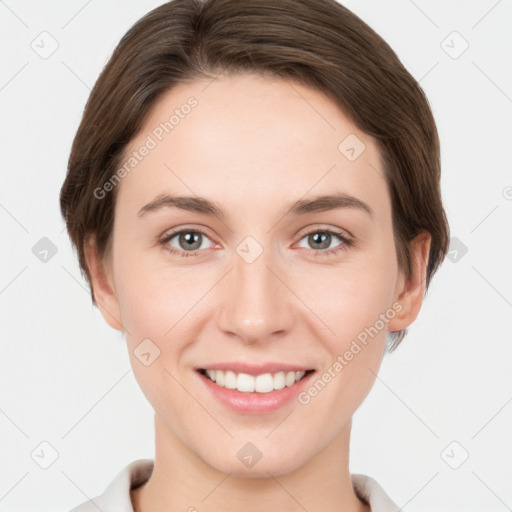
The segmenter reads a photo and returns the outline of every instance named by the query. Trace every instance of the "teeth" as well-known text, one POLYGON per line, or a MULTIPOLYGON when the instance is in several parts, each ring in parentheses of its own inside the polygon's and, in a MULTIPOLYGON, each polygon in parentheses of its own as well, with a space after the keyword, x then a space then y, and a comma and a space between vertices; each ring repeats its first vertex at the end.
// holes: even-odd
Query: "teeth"
POLYGON ((254 377, 254 376, 242 373, 237 374, 232 371, 214 370, 206 370, 207 376, 218 385, 230 389, 236 389, 241 392, 251 392, 266 393, 284 388, 292 385, 303 378, 306 371, 288 372, 281 371, 274 374, 267 373, 254 377))
MULTIPOLYGON (((246 374, 240 373, 237 378, 237 389, 242 392, 251 392, 255 391, 255 381, 254 377, 246 374)), ((217 376, 223 372, 217 371, 217 376)), ((218 379, 217 382, 218 384, 218 379)))
POLYGON ((225 372, 224 382, 224 386, 229 389, 236 389, 237 387, 237 377, 235 373, 231 371, 226 371, 228 372, 225 372))

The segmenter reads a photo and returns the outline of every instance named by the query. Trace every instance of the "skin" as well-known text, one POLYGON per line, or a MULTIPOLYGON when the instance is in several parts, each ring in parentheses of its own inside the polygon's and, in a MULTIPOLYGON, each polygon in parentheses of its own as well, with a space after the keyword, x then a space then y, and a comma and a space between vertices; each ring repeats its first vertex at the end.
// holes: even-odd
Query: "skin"
POLYGON ((393 234, 391 202, 376 141, 356 128, 335 104, 319 92, 289 81, 245 73, 182 84, 171 90, 154 105, 139 135, 129 144, 129 152, 140 147, 155 128, 193 95, 199 103, 118 185, 112 248, 105 258, 99 258, 92 239, 85 246, 95 296, 102 314, 112 327, 125 332, 134 375, 155 412, 156 453, 153 474, 147 483, 130 494, 135 512, 186 510, 193 506, 202 511, 369 511, 368 506, 356 497, 349 475, 349 447, 352 416, 370 391, 383 358, 387 331, 402 330, 415 320, 422 303, 430 235, 422 232, 412 243, 413 274, 406 279, 398 266, 393 234), (239 415, 212 398, 194 368, 218 361, 281 362, 304 364, 322 375, 349 347, 357 335, 398 302, 402 310, 305 406, 294 400, 280 410, 265 415, 239 415), (360 208, 349 207, 297 215, 284 215, 288 203, 336 191, 352 195, 370 206, 372 215, 360 208), (168 207, 138 215, 140 209, 164 192, 179 195, 197 195, 216 202, 226 215, 222 220, 210 215, 168 207), (184 257, 188 248, 177 235, 165 245, 157 242, 173 228, 207 231, 196 257, 184 257), (340 250, 328 256, 320 242, 306 235, 334 229, 352 235, 352 246, 333 236, 325 245, 340 250), (367 147, 352 163, 337 148, 348 134, 355 134, 367 147), (160 356, 149 366, 140 363, 133 350, 148 337, 160 350, 160 356), (264 249, 253 263, 247 263, 235 249, 249 235, 264 249), (250 440, 264 455, 252 468, 245 467, 235 455, 250 440), (169 245, 180 253, 170 254, 169 245))

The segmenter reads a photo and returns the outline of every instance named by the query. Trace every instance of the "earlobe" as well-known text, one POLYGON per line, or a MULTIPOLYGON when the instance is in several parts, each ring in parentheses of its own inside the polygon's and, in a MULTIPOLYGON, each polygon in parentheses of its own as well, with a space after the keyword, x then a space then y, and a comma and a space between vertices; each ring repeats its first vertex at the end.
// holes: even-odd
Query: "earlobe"
POLYGON ((93 295, 99 310, 107 323, 113 328, 120 331, 124 331, 120 311, 120 309, 111 274, 111 269, 107 267, 105 261, 99 257, 94 239, 91 236, 84 241, 84 250, 86 262, 88 267, 93 295))
POLYGON ((420 234, 415 237, 411 243, 411 274, 409 278, 401 275, 396 287, 395 297, 395 301, 401 304, 401 310, 388 324, 389 331, 399 331, 408 327, 417 317, 421 308, 426 288, 426 279, 431 241, 431 234, 423 230, 420 234))

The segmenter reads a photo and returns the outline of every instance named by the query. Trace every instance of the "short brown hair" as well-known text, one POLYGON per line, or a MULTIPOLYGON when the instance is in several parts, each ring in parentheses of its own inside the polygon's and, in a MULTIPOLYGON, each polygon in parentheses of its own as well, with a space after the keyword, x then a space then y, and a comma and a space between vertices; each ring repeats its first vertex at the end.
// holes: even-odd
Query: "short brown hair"
MULTIPOLYGON (((84 242, 91 234, 95 238, 99 255, 108 253, 113 227, 116 186, 104 199, 98 199, 93 191, 112 178, 123 157, 123 151, 140 130, 150 109, 164 93, 183 82, 213 76, 223 71, 234 72, 253 71, 294 80, 322 92, 335 102, 357 127, 377 140, 381 152, 392 203, 393 224, 398 263, 407 276, 411 271, 409 242, 422 230, 429 231, 432 239, 427 269, 426 286, 444 258, 449 242, 449 229, 442 203, 440 187, 440 147, 435 121, 423 91, 387 43, 369 26, 349 10, 333 0, 173 0, 156 8, 140 19, 122 38, 99 77, 86 104, 81 122, 73 142, 68 164, 68 171, 60 195, 60 206, 71 240, 77 251, 81 270, 90 284, 93 304, 95 300, 84 252, 84 242)), ((393 349, 402 341, 405 330, 395 334, 393 349)))

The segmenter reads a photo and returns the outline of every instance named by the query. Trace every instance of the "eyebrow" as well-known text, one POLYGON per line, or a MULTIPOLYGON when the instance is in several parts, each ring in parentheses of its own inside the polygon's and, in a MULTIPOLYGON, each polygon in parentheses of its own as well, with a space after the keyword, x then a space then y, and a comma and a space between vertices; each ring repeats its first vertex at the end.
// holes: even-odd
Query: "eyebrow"
MULTIPOLYGON (((353 196, 345 193, 338 192, 333 194, 317 196, 311 199, 302 199, 288 204, 284 215, 304 215, 310 213, 323 212, 343 208, 351 208, 363 211, 373 217, 373 212, 368 204, 353 196)), ((161 194, 140 209, 137 216, 139 216, 165 208, 171 208, 173 207, 185 210, 214 216, 220 219, 225 219, 225 214, 218 204, 207 199, 197 196, 175 196, 167 194, 161 194)))

